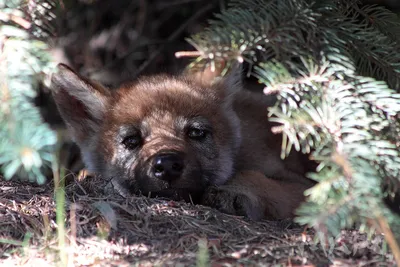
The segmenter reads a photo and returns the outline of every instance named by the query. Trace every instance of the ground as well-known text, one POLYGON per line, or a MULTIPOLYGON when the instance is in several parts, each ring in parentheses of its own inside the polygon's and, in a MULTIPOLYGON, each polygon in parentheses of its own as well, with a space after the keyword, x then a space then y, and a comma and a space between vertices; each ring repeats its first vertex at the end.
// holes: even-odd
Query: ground
POLYGON ((56 208, 53 185, 38 186, 0 180, 0 266, 55 266, 63 256, 68 266, 308 266, 395 266, 392 255, 388 252, 382 235, 366 235, 354 230, 343 231, 339 237, 328 240, 325 251, 317 240, 314 231, 295 224, 291 221, 267 221, 253 222, 237 216, 226 215, 207 207, 185 203, 136 196, 126 199, 116 194, 104 194, 102 189, 107 185, 101 178, 89 177, 79 182, 74 179, 65 187, 66 226, 65 243, 60 253, 57 235, 56 208))

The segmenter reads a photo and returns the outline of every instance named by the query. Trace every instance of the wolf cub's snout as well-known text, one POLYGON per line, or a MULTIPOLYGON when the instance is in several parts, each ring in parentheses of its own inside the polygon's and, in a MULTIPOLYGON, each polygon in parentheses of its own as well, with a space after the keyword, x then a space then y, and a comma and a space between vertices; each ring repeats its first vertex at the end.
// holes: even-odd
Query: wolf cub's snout
POLYGON ((59 71, 52 76, 53 94, 59 110, 74 140, 80 147, 84 162, 89 170, 111 179, 133 193, 188 200, 212 206, 228 213, 244 215, 254 219, 265 218, 279 219, 292 216, 294 210, 303 199, 303 191, 313 184, 305 176, 304 155, 294 152, 284 161, 280 159, 281 137, 271 133, 272 124, 268 119, 268 107, 272 102, 263 95, 249 93, 241 88, 239 73, 232 72, 227 78, 211 82, 208 74, 204 80, 201 75, 184 75, 178 76, 158 75, 142 78, 137 81, 114 90, 110 90, 80 76, 64 65, 59 65, 59 71))
POLYGON ((169 152, 167 153, 160 153, 154 156, 151 160, 151 164, 152 174, 157 178, 163 180, 167 182, 171 182, 180 178, 183 172, 184 166, 184 162, 183 157, 181 153, 173 152, 169 152))

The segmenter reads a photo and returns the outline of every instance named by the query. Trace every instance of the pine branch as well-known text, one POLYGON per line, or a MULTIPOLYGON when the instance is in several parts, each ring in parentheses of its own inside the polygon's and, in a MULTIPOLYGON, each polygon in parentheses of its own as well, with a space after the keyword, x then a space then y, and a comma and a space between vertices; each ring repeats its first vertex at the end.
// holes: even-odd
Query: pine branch
POLYGON ((357 5, 358 1, 349 2, 345 1, 338 1, 342 4, 333 7, 328 10, 324 10, 320 9, 322 16, 324 19, 320 21, 321 25, 324 29, 329 29, 334 28, 338 30, 337 36, 346 43, 346 47, 354 60, 358 73, 364 76, 371 76, 379 80, 386 80, 392 88, 398 88, 400 80, 400 54, 396 53, 399 48, 399 34, 396 29, 400 24, 398 17, 390 11, 382 7, 370 6, 366 6, 361 8, 357 5))
POLYGON ((238 1, 231 5, 236 7, 231 8, 221 14, 216 16, 218 20, 214 20, 210 22, 214 27, 194 36, 188 40, 202 55, 197 61, 202 63, 215 62, 215 58, 223 58, 225 62, 236 60, 240 62, 246 61, 251 64, 268 60, 272 58, 276 58, 282 61, 289 60, 298 55, 294 55, 293 51, 304 55, 312 52, 312 47, 307 46, 307 39, 314 34, 316 30, 316 26, 314 17, 316 16, 306 3, 300 1, 296 2, 288 1, 255 1, 238 1), (245 9, 240 9, 241 4, 248 7, 245 9), (298 31, 299 27, 308 31, 298 31))
POLYGON ((308 201, 298 211, 298 222, 313 226, 322 232, 337 233, 340 229, 357 224, 365 225, 367 221, 376 219, 383 214, 400 237, 400 219, 386 208, 383 199, 389 194, 400 187, 400 118, 400 94, 393 89, 398 90, 400 79, 400 59, 398 34, 395 29, 388 29, 389 25, 400 25, 400 20, 387 10, 377 6, 360 7, 358 0, 318 1, 270 1, 246 0, 232 2, 229 8, 214 20, 206 31, 192 37, 190 41, 200 54, 191 67, 207 64, 217 64, 228 67, 232 61, 247 61, 251 68, 251 74, 266 86, 263 93, 277 95, 277 104, 270 109, 270 120, 281 124, 272 130, 283 134, 281 157, 286 157, 293 148, 310 154, 319 164, 317 172, 308 176, 319 183, 307 191, 308 201))
MULTIPOLYGON (((0 2, 1 9, 0 18, 4 23, 0 28, 0 35, 4 37, 0 50, 0 57, 4 60, 0 61, 0 114, 0 170, 3 174, 4 178, 9 179, 16 177, 42 183, 46 180, 42 170, 50 166, 54 159, 54 147, 56 143, 56 136, 43 121, 37 107, 34 106, 33 102, 39 82, 45 74, 51 71, 52 67, 46 44, 36 39, 32 39, 29 33, 38 21, 32 21, 29 16, 24 16, 23 1, 13 1, 5 3, 0 2)), ((44 3, 37 2, 33 3, 28 3, 39 6, 44 3)), ((35 6, 31 6, 33 14, 35 6)))
POLYGON ((358 18, 363 20, 364 23, 371 26, 387 36, 393 41, 398 42, 400 39, 400 33, 398 29, 400 25, 399 17, 394 13, 390 11, 384 7, 377 5, 368 5, 361 7, 357 5, 350 5, 349 7, 354 13, 359 14, 358 18))

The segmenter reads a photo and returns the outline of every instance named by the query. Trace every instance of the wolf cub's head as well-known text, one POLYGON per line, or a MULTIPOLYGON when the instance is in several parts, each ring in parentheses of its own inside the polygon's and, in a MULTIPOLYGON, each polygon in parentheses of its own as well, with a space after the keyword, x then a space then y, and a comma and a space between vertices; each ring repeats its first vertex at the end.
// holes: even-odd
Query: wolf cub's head
POLYGON ((64 65, 59 65, 57 73, 53 75, 52 82, 54 90, 53 95, 62 116, 71 134, 81 150, 84 161, 88 169, 107 178, 115 178, 132 192, 162 196, 180 199, 198 195, 209 185, 223 184, 230 177, 233 171, 234 155, 240 144, 240 128, 239 121, 232 107, 233 96, 240 86, 236 74, 213 84, 195 76, 184 75, 176 77, 164 75, 145 77, 132 84, 126 85, 114 90, 110 90, 83 78, 64 65))

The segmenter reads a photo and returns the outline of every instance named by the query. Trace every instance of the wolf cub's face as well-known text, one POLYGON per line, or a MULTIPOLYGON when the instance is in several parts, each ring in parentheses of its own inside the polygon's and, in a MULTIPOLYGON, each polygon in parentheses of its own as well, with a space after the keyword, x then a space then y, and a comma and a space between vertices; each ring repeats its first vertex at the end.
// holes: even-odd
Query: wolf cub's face
POLYGON ((121 87, 113 92, 80 77, 65 66, 60 66, 58 74, 53 75, 54 97, 62 116, 80 149, 88 169, 108 178, 117 179, 121 185, 135 193, 140 192, 146 195, 159 196, 188 200, 189 194, 194 198, 199 197, 207 186, 224 183, 232 175, 234 155, 240 143, 240 128, 239 121, 232 108, 233 95, 238 86, 231 78, 212 85, 187 76, 175 77, 161 75, 143 78, 133 84, 121 87))

